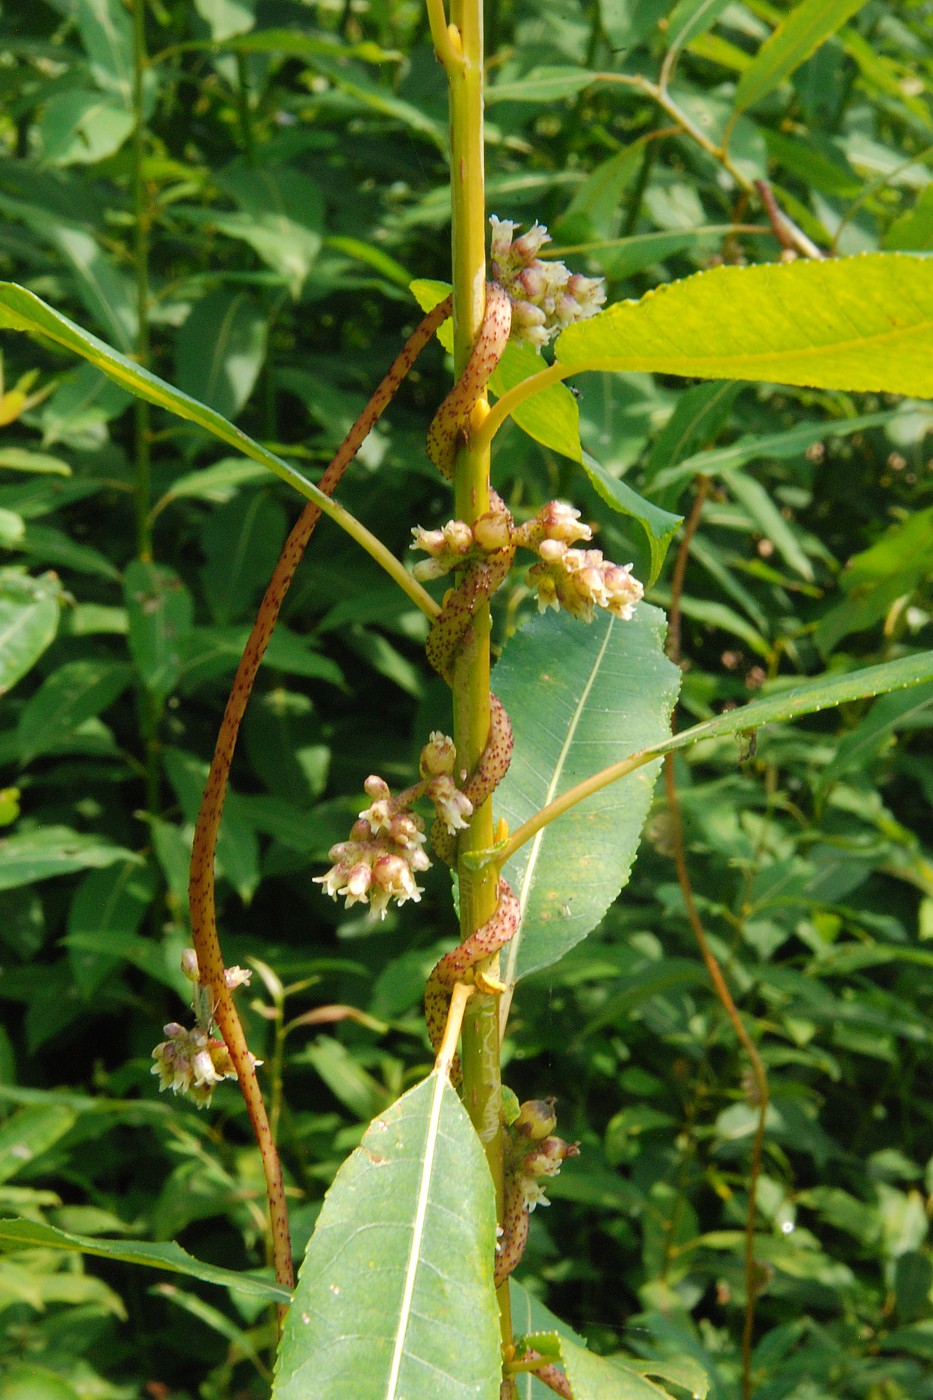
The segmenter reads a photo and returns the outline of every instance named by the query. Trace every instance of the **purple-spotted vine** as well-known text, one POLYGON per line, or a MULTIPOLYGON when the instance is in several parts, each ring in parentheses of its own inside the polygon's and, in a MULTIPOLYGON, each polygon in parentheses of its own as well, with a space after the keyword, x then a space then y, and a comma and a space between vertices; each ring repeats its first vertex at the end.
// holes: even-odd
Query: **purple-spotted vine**
MULTIPOLYGON (((751 187, 723 146, 715 146, 659 85, 633 74, 605 75, 656 100, 685 135, 751 198, 757 190, 783 250, 799 261, 715 269, 605 310, 603 284, 547 256, 547 229, 487 216, 484 173, 482 5, 471 0, 426 0, 431 40, 447 80, 450 108, 452 289, 423 316, 316 486, 225 419, 87 333, 21 286, 0 287, 0 316, 6 329, 36 334, 89 362, 144 401, 170 410, 286 479, 308 499, 278 559, 233 679, 195 826, 189 880, 192 944, 181 964, 192 993, 189 1023, 170 1022, 152 1058, 160 1089, 188 1095, 203 1110, 226 1079, 237 1079, 260 1152, 269 1207, 269 1260, 277 1282, 248 1280, 276 1304, 283 1324, 274 1400, 445 1400, 449 1396, 515 1400, 524 1375, 573 1400, 668 1394, 642 1373, 667 1376, 702 1400, 706 1380, 686 1361, 659 1373, 604 1367, 549 1315, 532 1328, 535 1301, 513 1284, 536 1208, 547 1205, 548 1185, 580 1149, 558 1135, 554 1098, 518 1101, 501 1080, 501 1054, 527 886, 502 874, 515 854, 587 798, 690 744, 928 680, 933 662, 911 655, 846 676, 827 676, 670 737, 676 666, 656 647, 635 680, 651 688, 653 737, 637 745, 620 736, 620 757, 546 798, 511 831, 496 808, 517 745, 491 670, 490 602, 506 584, 524 587, 543 613, 562 612, 583 629, 601 614, 631 636, 649 611, 631 564, 605 559, 577 505, 557 499, 517 520, 492 483, 491 444, 505 421, 568 377, 589 370, 654 373, 931 397, 933 264, 909 255, 828 258, 779 210, 767 186, 751 187), (451 690, 451 731, 425 733, 417 772, 401 792, 376 773, 365 782, 366 804, 315 880, 322 896, 366 909, 377 927, 393 902, 414 917, 432 857, 454 872, 457 896, 449 917, 451 946, 427 977, 423 1005, 435 1069, 374 1122, 329 1191, 308 1248, 313 1275, 295 1284, 286 1182, 276 1146, 277 1104, 268 1112, 260 1086, 261 1063, 249 1048, 235 1000, 251 973, 225 965, 216 924, 214 870, 217 840, 240 724, 289 586, 324 513, 378 562, 429 621, 426 660, 451 690), (345 472, 421 353, 451 319, 455 382, 429 423, 425 452, 454 495, 448 523, 413 523, 411 572, 334 497, 345 472), (347 1283, 335 1278, 364 1238, 374 1240, 347 1283), (488 386, 509 352, 514 360, 490 408, 488 386), (453 582, 438 603, 423 585, 450 576, 453 582), (521 1329, 512 1326, 512 1287, 526 1309, 521 1329)), ((755 1301, 761 1273, 755 1254, 756 1188, 768 1105, 762 1060, 729 995, 689 888, 672 767, 665 774, 680 889, 707 968, 753 1070, 758 1123, 748 1188, 741 1393, 752 1397, 755 1301)), ((670 658, 678 660, 679 587, 706 486, 685 528, 674 576, 670 658)), ((667 516, 668 531, 651 535, 652 579, 679 518, 667 516)), ((16 412, 36 401, 28 375, 11 392, 16 412)), ((642 823, 652 786, 641 781, 642 823)))
MULTIPOLYGON (((412 569, 417 580, 456 576, 433 620, 425 651, 433 668, 453 688, 458 656, 469 644, 475 618, 509 577, 519 549, 535 558, 524 578, 541 611, 562 609, 587 624, 599 608, 625 622, 630 619, 644 592, 630 565, 615 564, 591 547, 592 531, 572 504, 554 499, 520 525, 496 492, 489 490, 489 508, 470 521, 454 518, 441 528, 412 527, 413 547, 428 557, 412 569)), ((489 803, 509 767, 514 742, 509 718, 495 694, 489 693, 489 732, 473 770, 460 762, 453 737, 432 731, 421 752, 418 781, 394 796, 384 778, 373 774, 364 783, 369 801, 344 840, 331 847, 331 868, 313 879, 335 900, 367 906, 372 920, 383 919, 390 904, 419 903, 423 891, 417 880, 430 866, 428 843, 438 859, 456 868, 459 839, 478 809, 489 803), (416 803, 434 807, 430 837, 416 803)), ((223 966, 213 920, 198 920, 197 908, 213 908, 213 855, 230 762, 252 681, 310 530, 300 522, 286 544, 262 605, 232 691, 198 823, 191 868, 193 947, 184 953, 182 968, 193 987, 193 1028, 170 1022, 153 1056, 161 1090, 190 1094, 199 1109, 207 1106, 222 1079, 237 1076, 255 1097, 257 1058, 212 1030, 218 1011, 215 980, 201 968, 220 967, 224 998, 249 981, 249 972, 223 966)), ((543 225, 515 238, 517 224, 493 217, 490 260, 495 280, 487 284, 483 323, 465 368, 433 419, 427 440, 427 454, 447 480, 453 476, 458 450, 468 437, 470 419, 509 340, 541 350, 562 328, 596 314, 605 300, 601 280, 575 275, 560 262, 537 257, 550 238, 543 225)), ((522 1258, 533 1209, 547 1203, 546 1184, 579 1149, 555 1135, 554 1099, 521 1104, 503 1089, 500 1217, 491 1269, 496 1287, 503 1285, 522 1258)), ((494 911, 438 962, 428 978, 424 1000, 427 1034, 438 1056, 448 1033, 453 990, 460 985, 493 998, 505 991, 494 961, 518 930, 522 909, 507 881, 497 874, 494 911)), ((449 307, 444 303, 425 318, 378 392, 384 408, 449 307)), ((328 470, 335 483, 378 416, 370 403, 328 470)), ((274 1145, 261 1135, 271 1208, 281 1214, 285 1198, 274 1145)), ((279 1281, 292 1283, 291 1258, 275 1252, 279 1281)), ((443 1068, 456 1085, 462 1081, 461 1059, 454 1053, 443 1068)))

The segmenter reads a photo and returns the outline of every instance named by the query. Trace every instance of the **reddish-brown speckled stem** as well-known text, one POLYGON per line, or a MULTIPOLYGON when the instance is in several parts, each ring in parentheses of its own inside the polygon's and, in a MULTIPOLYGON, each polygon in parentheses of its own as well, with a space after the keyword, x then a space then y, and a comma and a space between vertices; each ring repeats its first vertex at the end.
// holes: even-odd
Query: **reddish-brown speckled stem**
POLYGON ((529 1211, 518 1180, 514 1175, 507 1176, 505 1183, 505 1196, 503 1216, 501 1223, 502 1231, 497 1250, 494 1274, 494 1281, 497 1288, 508 1279, 522 1258, 529 1234, 529 1211))
MULTIPOLYGON (((242 1025, 224 978, 224 965, 216 928, 214 865, 217 839, 238 732, 264 654, 292 579, 321 513, 317 506, 307 504, 287 539, 257 613, 257 617, 238 666, 220 728, 196 824, 192 850, 189 885, 192 934, 201 980, 210 986, 216 1024, 230 1052, 262 1158, 270 1210, 273 1257, 277 1281, 291 1289, 294 1284, 287 1211, 281 1166, 242 1025)), ((450 296, 429 312, 417 327, 341 445, 320 481, 320 489, 329 495, 334 492, 348 466, 424 348, 453 309, 450 296)))
POLYGON ((530 1372, 564 1400, 574 1400, 573 1392, 566 1374, 556 1363, 544 1363, 544 1356, 529 1347, 520 1355, 521 1367, 516 1367, 516 1371, 530 1372), (540 1360, 540 1365, 528 1365, 540 1360))
MULTIPOLYGON (((428 1033, 434 1049, 438 1051, 444 1035, 452 987, 464 978, 476 965, 497 952, 510 941, 517 931, 521 915, 520 906, 507 881, 500 879, 498 886, 498 902, 494 914, 469 937, 439 960, 429 977, 425 994, 425 1010, 428 1033)), ((454 1059, 451 1070, 451 1078, 456 1083, 459 1079, 459 1063, 454 1059)))
POLYGON ((477 400, 483 392, 505 349, 511 326, 511 301, 499 283, 488 282, 485 287, 486 305, 483 326, 464 371, 440 406, 430 426, 427 440, 428 456, 445 478, 452 481, 458 442, 477 400))

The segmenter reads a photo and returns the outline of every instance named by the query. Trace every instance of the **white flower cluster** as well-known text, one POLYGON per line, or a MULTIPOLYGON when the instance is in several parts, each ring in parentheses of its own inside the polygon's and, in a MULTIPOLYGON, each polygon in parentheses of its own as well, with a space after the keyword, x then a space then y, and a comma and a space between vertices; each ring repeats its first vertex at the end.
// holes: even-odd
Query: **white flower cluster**
POLYGON ((505 290, 512 304, 512 322, 511 339, 540 349, 569 324, 595 315, 605 301, 603 281, 573 273, 557 260, 543 261, 537 256, 544 244, 551 241, 546 227, 536 224, 517 239, 513 237, 518 224, 491 216, 492 233, 490 258, 493 277, 505 290))
POLYGON ((423 891, 416 883, 415 874, 429 869, 430 861, 423 848, 425 839, 422 820, 409 810, 399 809, 383 779, 375 775, 367 778, 364 788, 373 801, 361 814, 351 829, 349 841, 334 844, 329 853, 333 864, 326 874, 315 879, 333 899, 344 898, 348 909, 357 903, 368 904, 374 917, 384 918, 390 900, 395 898, 401 906, 409 900, 419 902, 423 891))
MULTIPOLYGON (((154 1047, 152 1058, 156 1061, 150 1072, 159 1076, 161 1093, 170 1087, 174 1093, 189 1093, 199 1109, 209 1105, 215 1087, 225 1078, 236 1077, 236 1070, 224 1041, 210 1035, 214 1007, 209 985, 202 982, 195 949, 189 948, 182 951, 181 970, 193 987, 193 1005, 197 1024, 191 1030, 174 1021, 163 1027, 167 1040, 154 1047)), ((224 980, 230 992, 249 983, 252 974, 250 970, 234 966, 224 969, 224 980)), ((250 1055, 253 1066, 263 1063, 250 1055)))
POLYGON ((553 1135, 553 1130, 556 1125, 555 1099, 549 1098, 544 1100, 530 1100, 522 1104, 517 1119, 510 1124, 509 1132, 511 1140, 508 1148, 506 1170, 510 1177, 517 1182, 525 1205, 530 1213, 539 1205, 546 1206, 550 1204, 545 1195, 546 1188, 540 1179, 556 1177, 565 1159, 579 1155, 579 1147, 553 1135))
POLYGON ((504 509, 490 511, 479 517, 472 527, 465 521, 451 520, 441 529, 429 530, 419 526, 412 528, 413 543, 412 548, 427 553, 429 558, 416 564, 412 570, 414 577, 425 581, 442 577, 454 569, 462 568, 492 552, 508 548, 512 538, 512 523, 510 513, 504 509))
POLYGON ((635 606, 643 597, 643 586, 631 573, 632 563, 622 566, 606 561, 600 550, 582 550, 570 548, 558 541, 544 541, 539 551, 541 562, 530 569, 526 579, 536 590, 540 610, 565 608, 568 612, 586 622, 593 621, 595 607, 600 607, 622 620, 629 620, 633 615, 635 606))
POLYGON ((576 541, 588 542, 592 537, 590 527, 580 523, 580 512, 565 502, 551 501, 535 517, 515 531, 514 539, 517 546, 533 549, 541 560, 528 571, 527 583, 536 590, 540 610, 563 607, 573 615, 587 622, 592 621, 597 606, 624 620, 631 619, 635 605, 643 598, 643 586, 631 573, 632 565, 619 566, 607 561, 599 550, 572 548, 576 541))
POLYGON ((423 821, 410 807, 418 798, 427 797, 434 805, 437 817, 451 835, 465 828, 473 810, 471 801, 457 787, 453 775, 456 765, 456 751, 450 738, 435 731, 422 751, 420 767, 421 781, 394 798, 383 778, 372 774, 363 785, 372 804, 359 814, 347 841, 335 844, 328 853, 334 863, 325 875, 314 878, 333 899, 344 898, 348 909, 357 903, 368 904, 374 917, 384 918, 390 899, 396 899, 400 906, 410 900, 418 903, 423 892, 415 878, 432 864, 423 848, 426 840, 423 821))
POLYGON ((200 1025, 190 1030, 175 1022, 163 1026, 167 1040, 156 1047, 152 1053, 155 1063, 150 1072, 159 1076, 161 1093, 170 1087, 174 1093, 189 1093, 199 1109, 209 1105, 214 1089, 223 1079, 236 1076, 236 1072, 224 1041, 210 1036, 207 1030, 200 1025))

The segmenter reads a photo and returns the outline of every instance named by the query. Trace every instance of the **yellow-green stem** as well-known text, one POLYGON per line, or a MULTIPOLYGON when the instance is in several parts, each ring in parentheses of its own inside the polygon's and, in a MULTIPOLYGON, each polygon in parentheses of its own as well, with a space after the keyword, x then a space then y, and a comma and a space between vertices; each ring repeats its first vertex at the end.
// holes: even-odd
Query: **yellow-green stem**
MULTIPOLYGON (((486 271, 485 252, 486 227, 483 138, 483 0, 453 0, 451 9, 452 53, 438 50, 448 74, 451 134, 452 251, 455 375, 462 374, 484 320, 486 271)), ((467 1008, 462 1033, 463 1092, 465 1106, 484 1146, 496 1190, 500 1219, 503 1207, 499 1014, 494 997, 475 995, 467 1008)), ((455 743, 461 765, 472 772, 486 745, 489 732, 490 623, 488 606, 476 614, 468 643, 461 648, 455 666, 453 694, 455 743)), ((454 480, 456 516, 471 523, 489 507, 490 447, 488 442, 469 446, 459 453, 454 480)), ((472 871, 460 860, 459 871, 461 938, 467 938, 496 911, 498 882, 496 870, 472 871)), ((460 854, 488 848, 494 838, 491 802, 478 809, 460 844, 460 854)), ((508 1286, 499 1290, 503 1342, 512 1344, 508 1286)), ((484 395, 474 408, 470 428, 475 432, 489 412, 484 395)), ((434 13, 431 32, 440 29, 434 13)))

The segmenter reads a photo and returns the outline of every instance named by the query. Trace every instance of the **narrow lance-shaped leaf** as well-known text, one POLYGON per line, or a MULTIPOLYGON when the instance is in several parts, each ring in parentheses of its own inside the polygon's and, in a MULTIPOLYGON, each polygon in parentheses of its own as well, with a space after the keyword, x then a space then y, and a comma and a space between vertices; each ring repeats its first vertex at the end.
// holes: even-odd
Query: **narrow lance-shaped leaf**
POLYGON ((743 73, 737 86, 733 109, 739 113, 772 91, 853 15, 861 8, 866 0, 802 0, 778 26, 743 73))
POLYGON ((252 439, 219 414, 127 358, 59 313, 32 293, 12 283, 4 282, 0 284, 0 328, 43 336, 92 364, 109 378, 138 397, 195 424, 248 457, 261 463, 304 496, 316 502, 325 514, 341 519, 345 513, 285 461, 252 439))
MULTIPOLYGON (((680 674, 663 653, 664 617, 659 611, 642 603, 628 623, 601 613, 589 627, 566 614, 542 616, 529 624, 510 642, 494 674, 493 687, 511 717, 516 747, 510 770, 495 796, 496 814, 506 818, 512 830, 585 777, 638 748, 667 737, 680 674)), ((642 773, 638 782, 580 805, 524 846, 504 871, 522 905, 523 921, 505 959, 508 981, 553 963, 595 927, 628 878, 653 793, 656 767, 642 773)))
POLYGON ((167 567, 136 559, 126 569, 124 585, 129 627, 129 646, 146 688, 161 701, 172 691, 182 670, 183 646, 193 623, 193 599, 175 572, 167 567))
MULTIPOLYGON (((536 836, 534 827, 520 835, 521 844, 516 849, 519 855, 530 840, 537 841, 562 814, 572 812, 622 779, 634 775, 667 753, 687 748, 699 742, 752 731, 766 724, 800 717, 849 702, 917 685, 933 679, 933 651, 926 651, 891 662, 853 672, 843 676, 821 677, 791 688, 775 696, 761 699, 701 723, 659 742, 648 745, 583 780, 572 789, 565 785, 565 797, 549 797, 549 803, 564 802, 563 809, 541 813, 542 825, 536 836)), ((507 849, 503 854, 507 860, 511 852, 507 849)), ((513 840, 518 835, 513 824, 513 840)))
POLYGON ((49 675, 21 712, 17 728, 17 738, 21 759, 26 763, 42 752, 53 752, 63 743, 68 744, 81 723, 105 711, 132 680, 132 669, 126 664, 106 658, 87 657, 64 663, 49 675))
POLYGON ((644 583, 646 587, 654 583, 660 573, 668 548, 684 517, 669 512, 640 496, 623 481, 613 477, 588 453, 584 453, 582 464, 594 488, 603 500, 615 511, 638 521, 647 536, 649 548, 650 572, 644 583))
POLYGON ((495 1241, 495 1210, 492 1183, 481 1144, 448 1079, 434 1072, 371 1123, 360 1146, 343 1165, 328 1192, 306 1255, 281 1341, 273 1400, 340 1400, 410 1400, 430 1396, 432 1400, 498 1400, 501 1375, 498 1316, 492 1278, 495 1241))
POLYGON ((626 1359, 596 1355, 567 1336, 565 1332, 550 1331, 525 1335, 522 1347, 534 1350, 548 1361, 560 1364, 572 1387, 573 1395, 581 1400, 670 1400, 671 1392, 648 1377, 654 1377, 673 1382, 677 1387, 689 1387, 696 1400, 703 1400, 707 1393, 707 1382, 701 1367, 690 1359, 680 1362, 636 1363, 626 1359))
POLYGON ((101 868, 120 860, 139 861, 139 857, 126 848, 115 845, 102 836, 78 832, 64 826, 49 826, 22 831, 0 839, 0 891, 33 884, 41 880, 87 868, 101 868))
POLYGON ((921 397, 933 397, 933 260, 901 254, 869 254, 851 258, 744 267, 722 266, 661 287, 636 302, 621 302, 591 319, 566 328, 555 345, 562 371, 654 372, 697 377, 775 382, 809 387, 889 392, 921 397))
POLYGON ((756 435, 745 435, 727 445, 698 452, 658 472, 652 481, 652 492, 659 492, 701 474, 709 476, 719 475, 726 476, 739 470, 751 461, 792 458, 803 453, 814 444, 831 438, 848 436, 873 427, 886 425, 897 417, 898 410, 892 409, 845 419, 829 419, 821 422, 809 421, 779 432, 756 435))
POLYGON ((288 1303, 290 1295, 286 1289, 271 1280, 246 1273, 239 1273, 199 1261, 175 1243, 107 1239, 95 1236, 89 1237, 63 1231, 42 1222, 22 1219, 0 1219, 0 1251, 56 1249, 156 1268, 171 1273, 182 1274, 220 1285, 270 1303, 288 1303))

